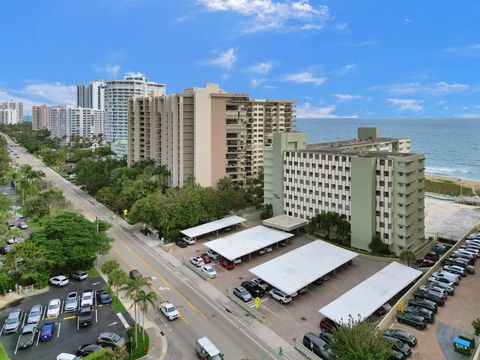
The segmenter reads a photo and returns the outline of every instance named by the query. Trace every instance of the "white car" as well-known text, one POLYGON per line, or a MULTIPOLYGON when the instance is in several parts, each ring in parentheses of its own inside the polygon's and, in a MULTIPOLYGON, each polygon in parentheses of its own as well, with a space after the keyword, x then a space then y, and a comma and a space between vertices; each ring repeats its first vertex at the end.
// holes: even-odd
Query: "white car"
POLYGON ((11 245, 21 243, 25 241, 25 239, 21 237, 17 238, 14 238, 7 240, 7 243, 11 245))
POLYGON ((159 304, 159 308, 160 310, 169 320, 173 320, 179 318, 179 313, 175 306, 169 302, 168 301, 164 301, 159 304))
POLYGON ((93 290, 86 290, 82 293, 81 298, 80 307, 89 306, 93 306, 93 290))
POLYGON ((49 303, 47 309, 46 318, 58 317, 60 313, 61 302, 60 299, 52 299, 49 303))
POLYGON ((265 292, 271 287, 270 285, 263 280, 259 278, 253 278, 251 281, 262 288, 265 292))
POLYGON ((70 292, 67 297, 66 301, 65 302, 64 310, 65 312, 69 312, 76 311, 78 307, 78 296, 77 292, 70 292))
POLYGON ((196 243, 195 239, 191 238, 187 236, 184 236, 182 239, 189 245, 194 245, 196 243))
POLYGON ((71 274, 71 277, 79 281, 80 281, 84 280, 88 278, 88 273, 84 271, 78 270, 80 271, 76 271, 71 274))
POLYGON ((280 302, 284 304, 290 303, 292 301, 292 297, 277 289, 272 289, 269 293, 271 297, 280 302))
POLYGON ((265 253, 269 253, 273 251, 272 247, 268 246, 269 247, 265 247, 264 250, 267 252, 265 253))
POLYGON ((438 278, 445 278, 451 282, 456 283, 454 284, 458 285, 460 280, 460 276, 455 274, 450 273, 450 272, 443 271, 441 272, 434 272, 432 275, 433 277, 438 278))
POLYGON ((201 271, 206 274, 209 278, 213 278, 217 277, 217 273, 213 267, 209 265, 205 265, 201 267, 201 271))
POLYGON ((80 360, 81 358, 75 355, 66 353, 60 353, 56 358, 56 360, 80 360))
POLYGON ((206 252, 207 255, 214 260, 218 260, 220 259, 220 255, 214 251, 210 249, 207 249, 206 252))
POLYGON ((52 277, 49 281, 50 284, 56 286, 61 287, 66 286, 69 282, 68 278, 62 275, 54 277, 52 277))
POLYGON ((205 265, 204 260, 200 257, 192 257, 190 260, 191 263, 197 267, 201 267, 201 266, 205 265))
POLYGON ((18 228, 19 228, 23 230, 28 229, 28 226, 26 222, 21 222, 18 224, 18 228))

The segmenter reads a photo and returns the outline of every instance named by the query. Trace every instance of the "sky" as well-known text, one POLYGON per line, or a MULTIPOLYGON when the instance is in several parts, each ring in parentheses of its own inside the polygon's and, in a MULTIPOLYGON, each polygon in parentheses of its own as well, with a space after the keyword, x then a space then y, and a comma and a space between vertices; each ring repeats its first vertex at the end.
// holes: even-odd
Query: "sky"
POLYGON ((120 79, 128 72, 142 72, 152 81, 167 83, 167 93, 182 92, 184 88, 202 85, 207 82, 219 83, 225 91, 249 93, 252 97, 262 99, 292 99, 297 101, 297 118, 363 117, 368 118, 480 117, 480 35, 478 21, 480 2, 439 0, 406 0, 400 1, 364 0, 360 1, 270 0, 3 0, 2 4, 0 74, 0 101, 12 99, 23 100, 28 114, 33 104, 75 104, 75 85, 97 79, 120 79))

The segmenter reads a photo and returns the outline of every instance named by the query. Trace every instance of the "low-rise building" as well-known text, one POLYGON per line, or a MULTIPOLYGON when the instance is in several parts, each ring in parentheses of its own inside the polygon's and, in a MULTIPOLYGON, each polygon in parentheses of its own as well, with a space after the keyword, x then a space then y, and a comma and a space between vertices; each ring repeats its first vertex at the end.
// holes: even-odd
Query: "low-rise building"
POLYGON ((424 239, 424 155, 410 153, 410 139, 379 138, 378 129, 360 128, 357 139, 336 142, 306 145, 305 140, 305 133, 274 133, 273 145, 265 151, 265 177, 264 198, 266 204, 272 204, 274 215, 284 214, 308 220, 319 213, 332 212, 343 216, 351 225, 351 243, 353 247, 369 251, 369 245, 374 237, 379 237, 393 252, 398 253, 424 239))

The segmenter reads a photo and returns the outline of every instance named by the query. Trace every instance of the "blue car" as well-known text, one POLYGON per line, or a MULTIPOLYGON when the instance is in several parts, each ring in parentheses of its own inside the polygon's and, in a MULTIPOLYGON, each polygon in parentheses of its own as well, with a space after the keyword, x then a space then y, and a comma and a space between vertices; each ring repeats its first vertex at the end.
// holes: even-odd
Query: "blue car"
POLYGON ((112 299, 106 290, 98 290, 97 293, 98 301, 102 304, 110 304, 112 301, 112 299))
POLYGON ((55 323, 53 322, 47 322, 41 326, 40 339, 42 341, 48 341, 52 339, 54 335, 55 327, 55 323))

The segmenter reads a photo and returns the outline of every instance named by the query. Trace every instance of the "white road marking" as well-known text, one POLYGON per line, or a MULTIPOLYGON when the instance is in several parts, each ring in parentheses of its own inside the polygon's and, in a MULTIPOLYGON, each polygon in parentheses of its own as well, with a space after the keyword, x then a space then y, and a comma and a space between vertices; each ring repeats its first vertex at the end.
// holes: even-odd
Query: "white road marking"
POLYGON ((37 338, 36 345, 37 347, 39 342, 40 336, 40 331, 38 331, 38 337, 37 338))
POLYGON ((22 329, 24 327, 27 316, 27 315, 25 312, 22 323, 22 329))
POLYGON ((117 313, 117 315, 124 326, 124 327, 128 329, 129 327, 128 323, 125 319, 121 313, 117 313))
POLYGON ((95 310, 95 320, 97 324, 98 322, 98 312, 96 308, 95 310))
POLYGON ((21 335, 19 335, 18 338, 15 349, 14 354, 17 354, 19 342, 21 337, 21 335))
POLYGON ((91 284, 91 286, 95 286, 101 283, 99 282, 95 282, 91 284))
POLYGON ((159 287, 159 290, 163 291, 168 290, 172 290, 168 287, 159 287))
POLYGON ((0 336, 1 336, 5 327, 5 324, 4 324, 1 329, 0 332, 0 336))
POLYGON ((58 339, 60 335, 61 325, 62 323, 59 323, 57 337, 58 339))
POLYGON ((113 322, 113 323, 106 325, 109 326, 113 326, 119 323, 117 322, 113 322))

